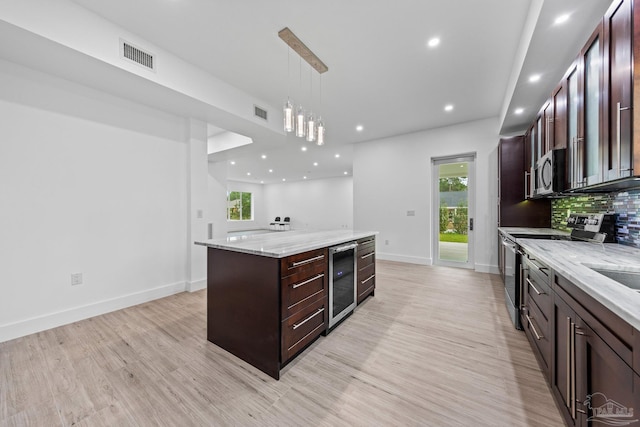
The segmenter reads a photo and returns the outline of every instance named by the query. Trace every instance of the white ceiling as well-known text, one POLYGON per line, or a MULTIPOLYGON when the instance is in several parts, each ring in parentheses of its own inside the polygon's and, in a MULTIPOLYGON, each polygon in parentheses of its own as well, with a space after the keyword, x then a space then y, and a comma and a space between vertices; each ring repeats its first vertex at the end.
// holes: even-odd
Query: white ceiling
POLYGON ((176 55, 249 94, 262 99, 278 113, 288 94, 305 105, 313 102, 327 124, 327 144, 321 148, 305 143, 291 135, 282 135, 277 143, 255 140, 253 144, 209 159, 237 163, 227 169, 229 179, 253 182, 275 182, 337 176, 351 173, 353 143, 371 140, 490 117, 501 117, 501 130, 504 134, 522 131, 533 118, 607 8, 611 0, 397 0, 393 1, 343 0, 308 1, 304 0, 73 0, 78 4, 176 55), (276 33, 287 26, 330 68, 322 77, 322 109, 317 107, 319 76, 292 52, 288 69, 288 48, 276 33), (572 15, 566 25, 554 26, 553 19, 562 12, 572 15), (438 37, 442 40, 438 48, 428 48, 426 44, 431 37, 438 37), (526 81, 531 73, 539 73, 543 76, 535 86, 526 81), (511 113, 517 106, 526 109, 520 117, 511 113), (443 111, 446 103, 455 106, 452 112, 443 111), (358 123, 365 127, 361 133, 354 130, 358 123), (315 95, 311 100, 311 84, 315 95))

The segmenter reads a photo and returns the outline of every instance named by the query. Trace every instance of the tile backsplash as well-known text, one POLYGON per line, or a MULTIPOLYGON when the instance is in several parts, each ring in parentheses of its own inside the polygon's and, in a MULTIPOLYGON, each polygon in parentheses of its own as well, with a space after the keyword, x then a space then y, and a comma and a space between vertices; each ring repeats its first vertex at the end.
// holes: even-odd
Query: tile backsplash
POLYGON ((618 214, 617 225, 617 238, 619 243, 629 245, 640 248, 640 188, 635 190, 616 193, 581 195, 552 200, 552 228, 569 231, 566 227, 566 219, 569 213, 593 213, 614 212, 618 214))

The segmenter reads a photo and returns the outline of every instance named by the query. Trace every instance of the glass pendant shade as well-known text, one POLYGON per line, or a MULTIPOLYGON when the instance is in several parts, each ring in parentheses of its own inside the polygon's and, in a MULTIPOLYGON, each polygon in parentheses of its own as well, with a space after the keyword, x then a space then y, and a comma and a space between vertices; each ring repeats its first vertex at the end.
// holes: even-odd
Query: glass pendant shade
POLYGON ((306 133, 306 125, 305 114, 304 109, 300 105, 297 110, 296 117, 296 136, 299 137, 305 137, 306 133))
POLYGON ((325 144, 324 143, 325 131, 325 127, 323 122, 321 118, 319 118, 317 124, 316 128, 317 127, 316 131, 317 135, 317 139, 316 144, 320 146, 325 144))
POLYGON ((308 142, 312 142, 316 140, 316 124, 315 119, 313 113, 310 113, 307 118, 307 130, 306 139, 308 142))
POLYGON ((284 130, 287 132, 292 132, 294 129, 294 115, 293 106, 289 99, 288 99, 284 106, 283 110, 284 116, 284 130))

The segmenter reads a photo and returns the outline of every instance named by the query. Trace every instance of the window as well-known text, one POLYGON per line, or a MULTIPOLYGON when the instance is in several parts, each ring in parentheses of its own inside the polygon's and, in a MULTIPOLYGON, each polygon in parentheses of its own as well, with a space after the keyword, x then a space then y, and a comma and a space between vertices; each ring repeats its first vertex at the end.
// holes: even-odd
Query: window
POLYGON ((253 214, 252 193, 232 191, 227 193, 227 219, 232 221, 249 220, 253 220, 253 214))

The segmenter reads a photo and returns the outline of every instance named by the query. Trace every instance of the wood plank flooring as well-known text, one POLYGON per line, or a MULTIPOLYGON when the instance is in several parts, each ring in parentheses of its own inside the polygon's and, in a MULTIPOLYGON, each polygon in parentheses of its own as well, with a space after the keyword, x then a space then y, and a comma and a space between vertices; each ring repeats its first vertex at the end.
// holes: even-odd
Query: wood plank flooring
POLYGON ((457 269, 377 261, 376 295, 357 308, 356 312, 328 336, 320 338, 284 369, 278 382, 206 341, 206 291, 180 294, 0 344, 0 425, 5 426, 145 426, 150 425, 185 426, 500 426, 560 426, 564 425, 524 335, 512 327, 504 305, 503 289, 498 276, 457 269))

